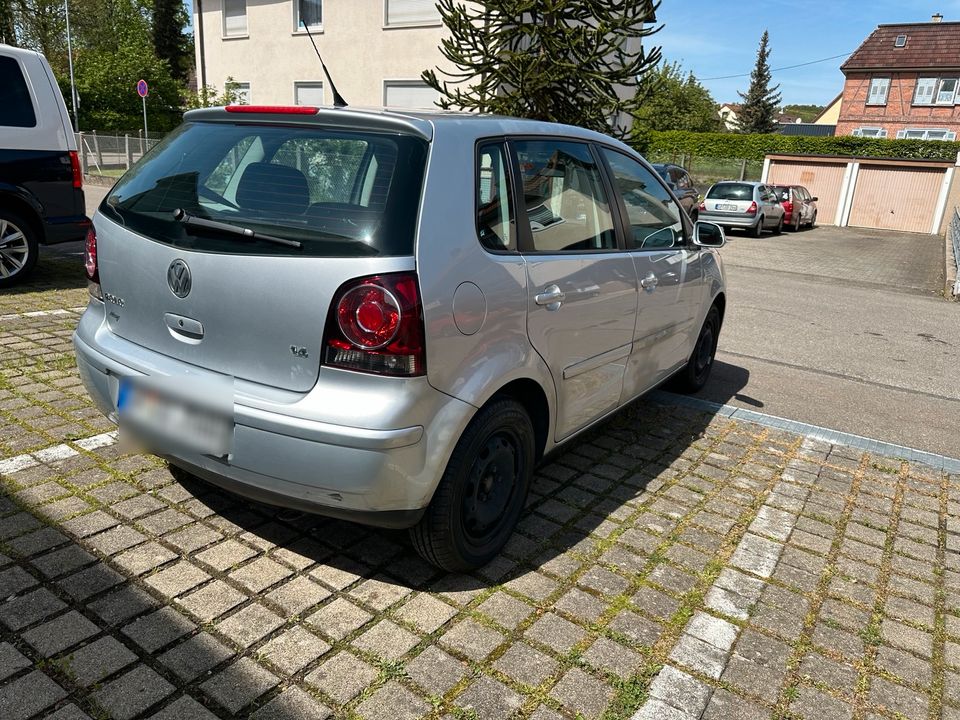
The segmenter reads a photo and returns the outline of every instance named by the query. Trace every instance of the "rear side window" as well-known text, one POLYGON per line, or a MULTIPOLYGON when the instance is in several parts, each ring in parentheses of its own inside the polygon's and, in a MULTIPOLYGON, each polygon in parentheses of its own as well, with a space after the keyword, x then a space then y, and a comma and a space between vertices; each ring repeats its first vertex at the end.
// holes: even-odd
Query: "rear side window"
POLYGON ((718 183, 712 187, 708 192, 707 197, 712 199, 733 200, 753 200, 754 186, 742 183, 718 183))
POLYGON ((185 124, 172 133, 116 185, 106 201, 109 214, 133 230, 158 241, 185 248, 214 252, 341 257, 377 255, 413 255, 417 214, 423 182, 427 142, 405 135, 339 131, 320 126, 314 128, 202 122, 185 124), (177 209, 199 218, 301 243, 300 249, 182 224, 173 217, 177 209))
POLYGON ((29 90, 19 63, 13 57, 5 56, 0 56, 0 116, 0 126, 17 127, 36 127, 36 116, 29 90))
POLYGON ((513 193, 508 170, 508 160, 502 143, 482 144, 478 150, 477 185, 477 230, 482 246, 498 252, 515 249, 515 239, 513 235, 513 193))

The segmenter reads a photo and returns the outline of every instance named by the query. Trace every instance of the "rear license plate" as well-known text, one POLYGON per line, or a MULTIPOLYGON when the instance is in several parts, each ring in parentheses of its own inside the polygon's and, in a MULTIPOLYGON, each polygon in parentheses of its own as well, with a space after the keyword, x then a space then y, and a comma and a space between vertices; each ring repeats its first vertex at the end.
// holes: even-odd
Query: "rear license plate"
POLYGON ((716 204, 715 207, 716 210, 725 211, 731 211, 735 212, 739 208, 734 204, 716 204))
POLYGON ((160 453, 165 451, 195 453, 220 457, 228 455, 231 450, 234 426, 232 418, 232 396, 227 396, 223 388, 210 389, 208 385, 195 384, 178 379, 175 384, 169 379, 147 378, 121 378, 119 386, 117 408, 121 435, 132 443, 160 453))

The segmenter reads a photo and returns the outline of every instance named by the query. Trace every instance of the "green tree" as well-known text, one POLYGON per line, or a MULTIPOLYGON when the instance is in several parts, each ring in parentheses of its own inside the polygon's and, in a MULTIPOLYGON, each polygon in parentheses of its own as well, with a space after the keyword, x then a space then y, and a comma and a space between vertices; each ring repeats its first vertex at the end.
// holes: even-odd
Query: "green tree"
POLYGON ((710 93, 696 78, 692 72, 684 72, 679 64, 663 62, 644 78, 640 92, 646 94, 641 105, 634 114, 635 128, 639 130, 683 130, 693 132, 712 132, 720 130, 721 122, 717 112, 717 105, 710 93))
POLYGON ((468 6, 459 0, 439 0, 438 8, 450 36, 442 41, 440 51, 452 70, 431 69, 422 73, 423 80, 441 94, 439 106, 574 124, 609 133, 612 119, 622 113, 633 115, 643 100, 635 91, 640 78, 660 60, 660 48, 644 48, 642 42, 660 29, 647 24, 654 16, 660 0, 479 0, 468 6))
POLYGON ((812 121, 823 112, 825 106, 809 104, 795 104, 783 106, 783 113, 799 116, 804 123, 814 122, 812 121))
POLYGON ((0 0, 0 43, 12 45, 16 44, 14 0, 0 0))
POLYGON ((153 0, 153 43, 156 56, 167 61, 175 78, 185 80, 188 75, 192 61, 191 53, 192 45, 189 37, 183 33, 188 23, 188 16, 182 0, 153 0))
POLYGON ((738 131, 744 133, 770 133, 776 128, 775 118, 781 99, 778 86, 770 87, 772 76, 769 64, 770 50, 768 46, 769 40, 769 32, 765 30, 762 35, 757 55, 757 60, 751 75, 751 81, 747 93, 738 93, 743 101, 742 109, 738 116, 738 131))

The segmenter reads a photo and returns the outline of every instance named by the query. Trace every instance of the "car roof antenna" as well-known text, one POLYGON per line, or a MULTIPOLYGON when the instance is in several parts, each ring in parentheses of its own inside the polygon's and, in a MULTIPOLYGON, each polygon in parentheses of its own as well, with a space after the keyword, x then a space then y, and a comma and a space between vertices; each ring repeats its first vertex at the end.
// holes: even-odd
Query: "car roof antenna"
MULTIPOLYGON (((315 51, 320 62, 326 78, 330 85, 333 95, 334 107, 347 107, 347 103, 339 93, 324 62, 310 30, 308 22, 302 21, 305 30, 315 51)), ((300 0, 299 5, 300 13, 300 17, 304 18, 304 1, 300 0)))

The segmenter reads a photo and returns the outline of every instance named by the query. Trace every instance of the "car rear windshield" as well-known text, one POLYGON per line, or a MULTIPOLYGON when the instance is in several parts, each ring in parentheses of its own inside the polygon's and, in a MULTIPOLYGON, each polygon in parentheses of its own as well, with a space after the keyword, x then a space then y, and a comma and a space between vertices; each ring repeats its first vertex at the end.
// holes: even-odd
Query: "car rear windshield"
POLYGON ((728 200, 753 200, 754 185, 741 183, 716 183, 708 192, 706 198, 728 200))
POLYGON ((246 123, 196 122, 184 124, 169 135, 117 183, 102 207, 105 214, 136 232, 175 247, 211 252, 343 257, 356 256, 393 256, 413 254, 417 218, 428 145, 420 138, 395 134, 341 131, 325 127, 262 125, 246 123), (174 213, 296 242, 269 242, 178 220, 174 213))

